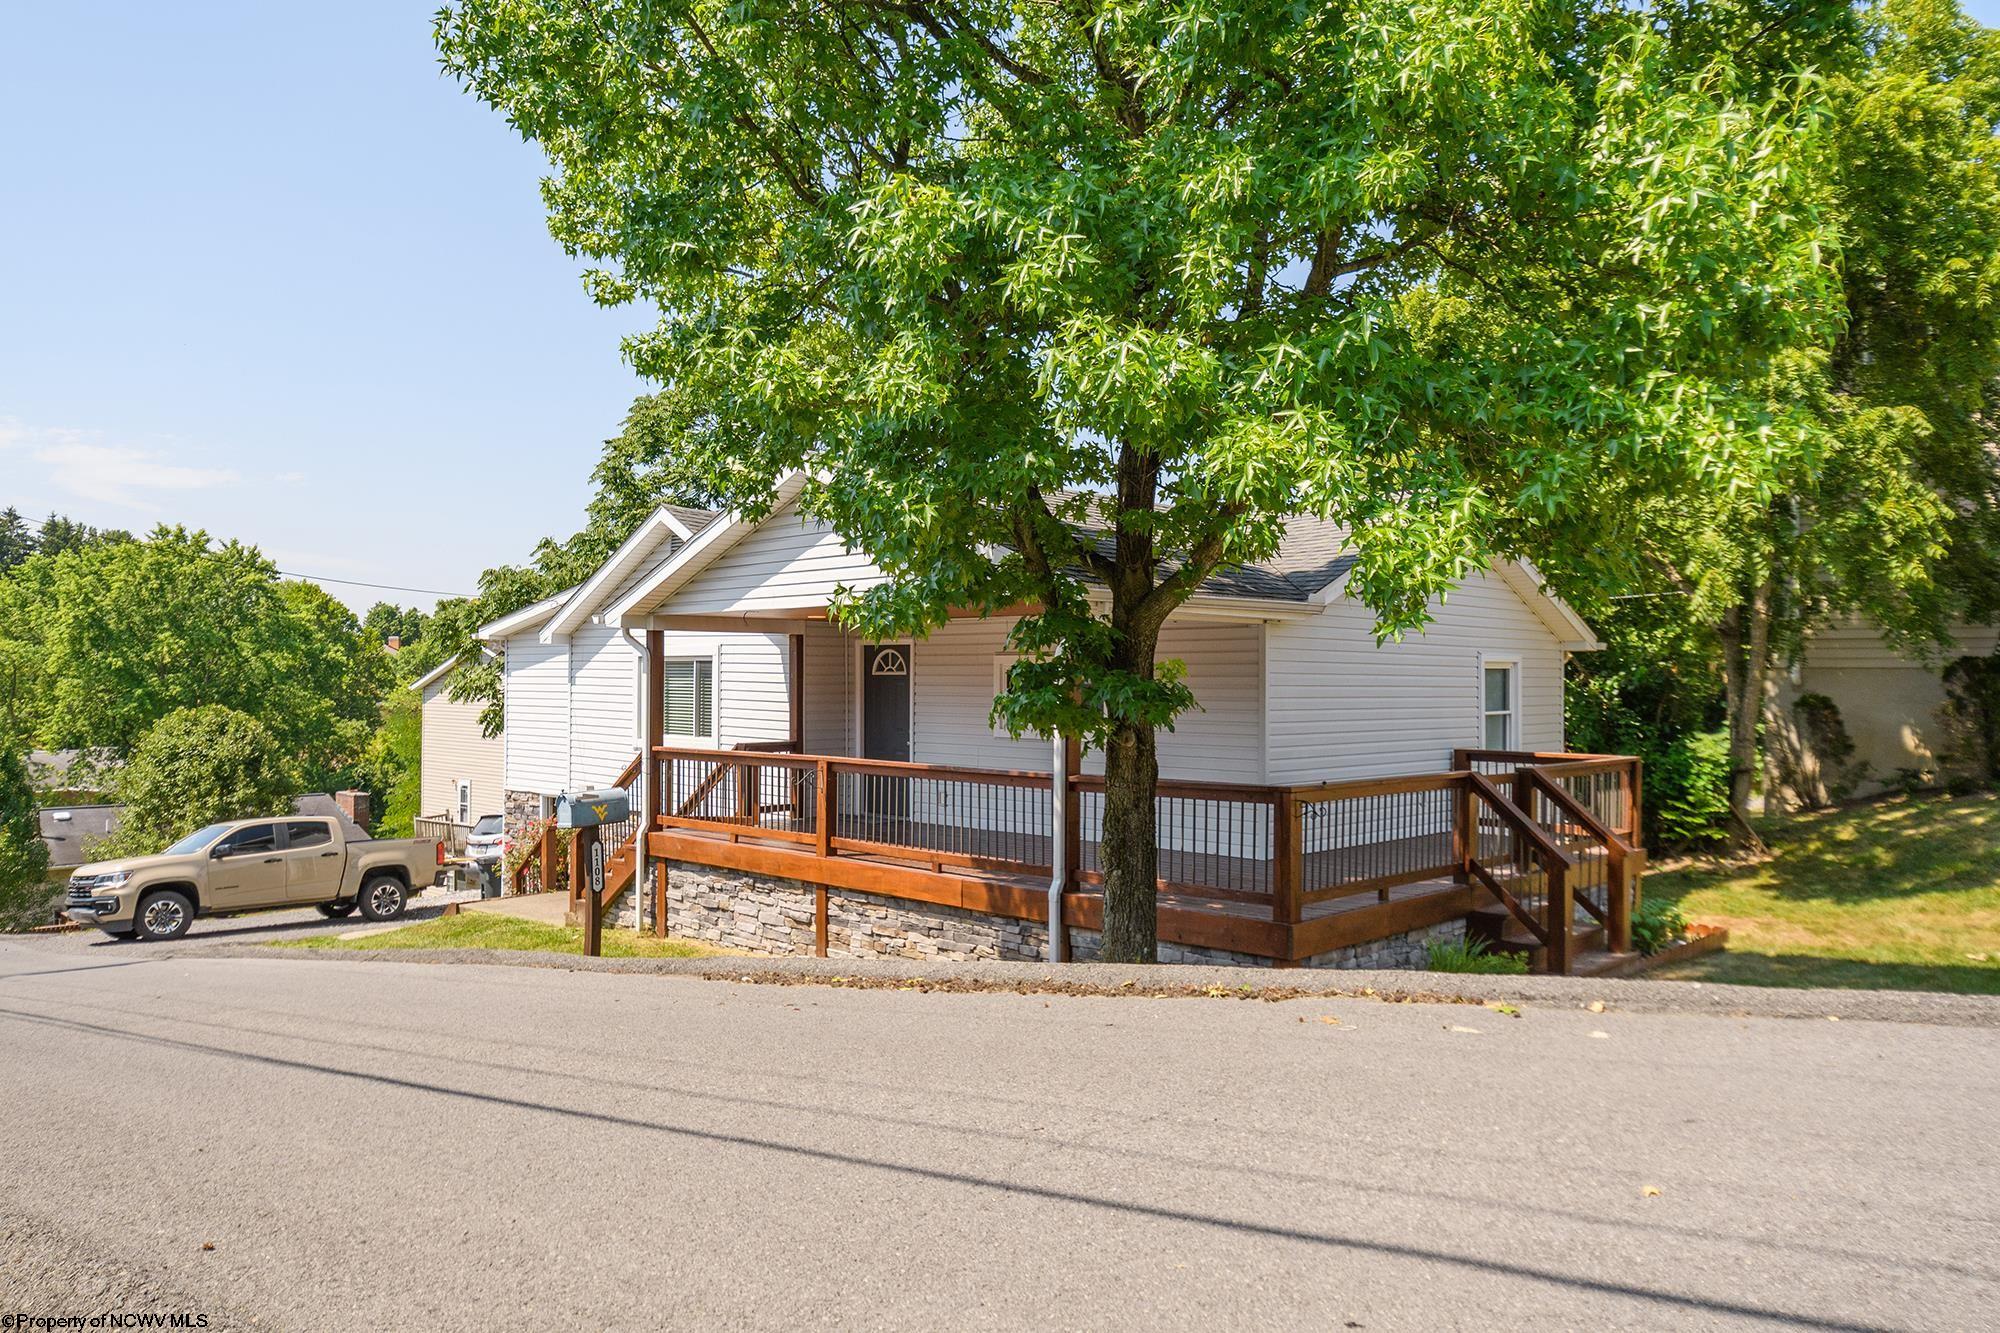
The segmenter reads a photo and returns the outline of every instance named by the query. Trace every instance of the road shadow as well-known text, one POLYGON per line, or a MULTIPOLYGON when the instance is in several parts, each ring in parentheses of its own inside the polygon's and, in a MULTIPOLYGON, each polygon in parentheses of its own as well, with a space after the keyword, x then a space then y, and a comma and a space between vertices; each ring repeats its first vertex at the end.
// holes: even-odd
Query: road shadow
POLYGON ((821 1164, 874 1171, 910 1179, 1081 1207, 1124 1216, 1199 1226, 1235 1234, 1305 1244, 1332 1250, 1408 1259, 1464 1271, 1526 1280, 1573 1291, 1637 1300, 1658 1308, 1712 1316, 1724 1315, 1781 1325, 1856 1333, 1877 1333, 1887 1327, 1648 1287, 1554 1269, 1245 1218, 1232 1218, 1163 1203, 1122 1199, 830 1149, 477 1090, 253 1052, 2 1007, 0 1015, 69 1032, 289 1071, 313 1073, 383 1087, 665 1136, 706 1145, 754 1150, 821 1164))

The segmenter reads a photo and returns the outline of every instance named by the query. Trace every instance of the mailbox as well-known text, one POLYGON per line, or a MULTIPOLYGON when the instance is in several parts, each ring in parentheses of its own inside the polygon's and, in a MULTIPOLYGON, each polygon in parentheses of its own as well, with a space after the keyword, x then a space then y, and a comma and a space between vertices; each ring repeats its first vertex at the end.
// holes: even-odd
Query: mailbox
POLYGON ((626 820, 630 813, 629 797, 623 790, 606 792, 586 792, 560 797, 556 809, 556 824, 558 828, 575 829, 595 827, 626 820))

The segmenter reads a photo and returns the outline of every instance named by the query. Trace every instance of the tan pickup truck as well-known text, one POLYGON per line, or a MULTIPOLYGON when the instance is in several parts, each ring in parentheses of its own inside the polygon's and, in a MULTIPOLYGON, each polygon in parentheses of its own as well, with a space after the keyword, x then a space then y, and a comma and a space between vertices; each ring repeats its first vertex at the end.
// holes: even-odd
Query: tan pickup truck
POLYGON ((84 865, 70 877, 64 911, 70 918, 113 934, 144 940, 170 940, 184 935, 196 916, 292 906, 314 906, 327 917, 345 917, 358 909, 369 920, 382 921, 402 916, 410 896, 435 883, 443 861, 441 846, 433 839, 349 840, 336 819, 295 816, 214 824, 195 832, 159 854, 84 865))

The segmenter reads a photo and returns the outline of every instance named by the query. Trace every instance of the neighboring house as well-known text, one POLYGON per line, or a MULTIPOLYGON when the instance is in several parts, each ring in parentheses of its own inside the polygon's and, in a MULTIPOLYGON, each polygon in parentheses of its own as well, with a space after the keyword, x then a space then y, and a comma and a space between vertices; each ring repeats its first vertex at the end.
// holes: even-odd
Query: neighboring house
MULTIPOLYGON (((603 620, 602 610, 678 551, 715 516, 712 511, 664 505, 586 582, 480 628, 480 640, 503 655, 502 800, 509 836, 517 839, 552 812, 560 794, 611 786, 639 750, 640 645, 603 620)), ((684 650, 714 655, 725 640, 741 651, 754 644, 769 645, 768 636, 723 634, 686 640, 684 650)), ((688 679, 686 709, 676 708, 677 735, 692 740, 694 679, 688 679)), ((732 717, 723 743, 754 738, 732 717)), ((703 705, 702 724, 713 737, 712 693, 703 705)), ((698 686, 712 692, 712 677, 698 686)))
MULTIPOLYGON (((794 479, 764 520, 663 509, 587 582, 481 630, 505 654, 506 768, 511 822, 546 814, 553 793, 608 784, 638 753, 643 735, 662 749, 646 799, 662 822, 644 846, 676 871, 654 890, 679 930, 750 948, 827 950, 828 911, 846 922, 843 952, 950 952, 958 946, 934 903, 1012 923, 969 949, 1031 957, 1048 947, 1042 896, 1052 856, 1051 743, 1006 735, 989 718, 1010 666, 1007 616, 955 618, 922 639, 864 643, 829 621, 833 598, 884 581, 868 556, 797 512, 794 479), (807 903, 801 927, 801 885, 848 891, 807 903)), ((1494 906, 1470 886, 1468 859, 1484 853, 1527 867, 1556 843, 1515 848, 1504 811, 1468 823, 1477 795, 1467 764, 1512 780, 1515 766, 1562 749, 1564 656, 1602 645, 1526 564, 1505 563, 1469 578, 1436 606, 1427 631, 1378 645, 1371 612, 1345 589, 1354 558, 1337 526, 1299 519, 1274 561, 1214 575, 1167 621, 1158 652, 1183 661, 1198 705, 1159 738, 1162 927, 1168 955, 1228 961, 1412 962, 1437 934, 1463 934, 1473 911, 1494 906)), ((1610 897, 1604 863, 1636 851, 1636 765, 1587 757, 1561 771, 1621 846, 1591 853, 1600 920, 1610 897)), ((1067 791, 1072 944, 1088 952, 1103 766, 1097 753, 1073 757, 1079 771, 1067 791)), ((1517 896, 1532 899, 1546 880, 1530 868, 1517 896)), ((629 885, 634 857, 625 850, 612 880, 629 885)))
POLYGON ((28 754, 29 783, 42 799, 80 805, 99 803, 108 794, 122 761, 109 749, 74 749, 55 751, 35 749, 28 754))
POLYGON ((1928 784, 1940 779, 1940 757, 1953 746, 1943 716, 1947 698, 1943 671, 1957 657, 1992 655, 2000 641, 2000 632, 1989 626, 1954 626, 1954 646, 1932 660, 1894 650, 1886 643, 1878 627, 1860 620, 1823 628, 1810 638, 1796 669, 1780 678, 1770 722, 1780 774, 1773 774, 1774 785, 1801 782, 1819 789, 1812 796, 1824 797, 1827 787, 1844 785, 1842 767, 1850 777, 1865 764, 1865 775, 1851 786, 1859 795, 1905 778, 1928 784), (1835 764, 1819 751, 1796 706, 1807 695, 1830 699, 1855 750, 1844 765, 1835 764))
POLYGON ((420 818, 449 828, 438 830, 450 839, 454 851, 462 848, 465 831, 482 817, 503 812, 505 777, 503 737, 486 735, 481 724, 482 703, 475 701, 460 701, 450 698, 451 681, 459 663, 454 656, 411 684, 421 696, 420 818))

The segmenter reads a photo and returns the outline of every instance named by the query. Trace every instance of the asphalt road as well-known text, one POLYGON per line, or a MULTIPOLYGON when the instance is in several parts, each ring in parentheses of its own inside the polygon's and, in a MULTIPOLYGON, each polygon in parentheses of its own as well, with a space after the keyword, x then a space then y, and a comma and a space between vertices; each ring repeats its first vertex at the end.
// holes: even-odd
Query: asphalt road
POLYGON ((1981 1328, 2000 1310, 2000 1029, 1529 1007, 1518 1017, 1464 1005, 914 993, 515 968, 83 951, 37 942, 0 944, 0 1310, 48 1315, 197 1310, 215 1327, 990 1328, 1981 1328))

